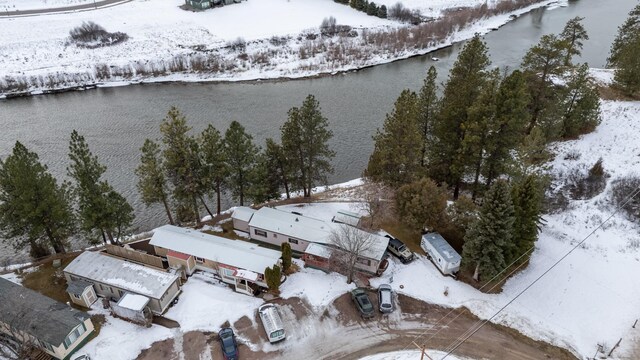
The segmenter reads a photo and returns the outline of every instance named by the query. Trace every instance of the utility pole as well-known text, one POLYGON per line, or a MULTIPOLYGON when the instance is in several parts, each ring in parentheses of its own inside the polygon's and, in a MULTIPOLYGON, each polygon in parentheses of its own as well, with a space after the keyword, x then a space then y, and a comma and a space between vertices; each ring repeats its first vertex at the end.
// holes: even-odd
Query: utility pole
POLYGON ((414 340, 413 344, 419 349, 420 349, 421 353, 421 359, 419 360, 425 360, 425 356, 428 360, 433 360, 431 357, 426 354, 426 346, 419 346, 414 340))

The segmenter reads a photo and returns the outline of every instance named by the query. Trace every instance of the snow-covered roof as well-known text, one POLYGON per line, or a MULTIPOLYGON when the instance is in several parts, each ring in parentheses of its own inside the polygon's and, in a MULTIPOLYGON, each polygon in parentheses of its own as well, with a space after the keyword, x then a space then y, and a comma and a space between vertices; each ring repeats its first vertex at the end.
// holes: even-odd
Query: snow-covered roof
POLYGON ((422 240, 429 242, 438 253, 448 262, 452 263, 456 263, 460 261, 461 257, 442 236, 438 233, 429 233, 422 235, 422 240))
POLYGON ((135 311, 142 311, 146 307, 150 300, 148 297, 131 293, 127 293, 118 301, 117 305, 120 307, 129 309, 135 311))
POLYGON ((329 236, 332 228, 324 221, 273 208, 263 207, 255 212, 250 221, 249 226, 285 235, 291 237, 311 242, 327 244, 329 240, 329 236))
POLYGON ((256 211, 256 210, 249 207, 245 207, 241 206, 234 209, 232 216, 232 219, 235 219, 246 222, 249 222, 251 218, 256 211))
POLYGON ((135 294, 140 294, 151 297, 155 299, 160 299, 174 282, 178 280, 178 276, 122 260, 95 252, 85 251, 70 263, 64 270, 64 272, 90 280, 117 287, 135 294))
POLYGON ((355 213, 342 210, 340 210, 334 216, 332 220, 333 221, 335 222, 347 224, 353 226, 358 226, 359 223, 361 219, 360 215, 355 213))
POLYGON ((258 274, 254 272, 247 270, 237 270, 233 273, 235 277, 244 279, 252 281, 256 281, 258 277, 258 274))
POLYGON ((305 253, 315 256, 321 257, 327 259, 331 258, 331 248, 328 247, 320 244, 314 243, 312 243, 306 248, 305 253))
POLYGON ((263 274, 266 267, 271 267, 278 263, 282 252, 265 248, 252 243, 241 240, 232 240, 204 233, 195 230, 166 225, 154 230, 150 244, 155 246, 206 259, 238 268, 244 269, 263 274))
MULTIPOLYGON (((371 237, 372 241, 371 246, 365 251, 361 255, 372 259, 380 260, 383 258, 386 251, 388 247, 389 239, 383 236, 375 234, 369 233, 371 237)), ((358 231, 365 232, 362 230, 356 229, 358 231)))

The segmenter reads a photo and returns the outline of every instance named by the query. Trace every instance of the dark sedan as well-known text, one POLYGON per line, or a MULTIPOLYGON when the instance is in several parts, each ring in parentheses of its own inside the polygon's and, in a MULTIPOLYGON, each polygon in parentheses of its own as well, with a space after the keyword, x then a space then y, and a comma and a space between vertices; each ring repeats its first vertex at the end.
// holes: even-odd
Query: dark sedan
POLYGON ((363 319, 370 319, 374 317, 374 308, 372 303, 369 298, 364 289, 360 288, 357 288, 351 291, 351 297, 355 304, 358 311, 363 319))
POLYGON ((222 328, 218 333, 223 355, 225 360, 238 360, 238 350, 236 341, 235 336, 231 328, 222 328))

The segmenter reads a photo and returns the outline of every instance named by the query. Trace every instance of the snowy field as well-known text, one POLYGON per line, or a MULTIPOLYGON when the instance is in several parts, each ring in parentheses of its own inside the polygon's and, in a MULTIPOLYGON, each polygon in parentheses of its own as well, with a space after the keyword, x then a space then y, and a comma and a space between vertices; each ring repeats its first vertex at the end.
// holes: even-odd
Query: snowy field
MULTIPOLYGON (((112 75, 106 83, 112 86, 144 81, 228 81, 281 78, 295 78, 350 70, 388 62, 427 52, 469 38, 476 32, 485 33, 511 20, 508 13, 471 24, 454 35, 428 48, 421 49, 409 48, 392 54, 379 52, 372 48, 362 50, 374 54, 360 59, 355 57, 347 62, 331 60, 323 53, 307 56, 299 51, 309 43, 303 33, 317 33, 322 20, 333 15, 341 25, 348 25, 360 32, 394 29, 408 25, 371 16, 330 0, 253 0, 200 12, 185 11, 179 8, 184 2, 180 0, 136 0, 117 6, 90 11, 42 16, 14 18, 0 18, 0 78, 26 79, 28 90, 34 91, 90 84, 104 84, 95 67, 105 65, 104 70, 112 75), (127 41, 111 46, 94 49, 80 48, 68 42, 68 31, 86 21, 92 21, 102 26, 109 32, 124 32, 130 37, 127 41), (188 57, 214 54, 219 56, 218 64, 225 70, 210 72, 198 72, 188 62, 186 71, 175 71, 176 57, 188 57), (245 60, 237 50, 229 50, 228 45, 240 38, 246 41, 245 60)), ((443 0, 423 1, 407 1, 407 7, 417 7, 435 14, 448 7, 474 6, 485 2, 478 0, 443 0)), ((344 47, 362 48, 360 37, 348 38, 333 39, 345 42, 344 47)), ((556 0, 542 0, 537 5, 513 12, 518 15, 535 7, 553 4, 556 0)), ((396 0, 382 0, 391 3, 396 0)))

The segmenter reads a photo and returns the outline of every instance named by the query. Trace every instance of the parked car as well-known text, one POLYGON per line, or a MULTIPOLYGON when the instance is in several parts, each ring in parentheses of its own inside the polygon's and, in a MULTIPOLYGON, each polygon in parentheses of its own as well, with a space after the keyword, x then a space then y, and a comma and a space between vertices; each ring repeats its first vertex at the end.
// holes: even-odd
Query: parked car
POLYGON ((393 292, 391 286, 387 284, 381 284, 378 289, 379 311, 382 313, 390 313, 394 310, 393 297, 393 292))
POLYGON ((279 314, 275 305, 269 303, 263 305, 259 307, 258 311, 259 315, 264 327, 270 343, 275 343, 284 340, 286 336, 282 320, 279 314))
POLYGON ((414 255, 406 246, 403 242, 396 238, 390 235, 385 235, 385 237, 389 238, 388 251, 395 256, 399 258, 401 262, 405 264, 410 262, 414 259, 414 255))
POLYGON ((369 298, 364 289, 360 288, 357 288, 351 291, 351 297, 355 304, 358 311, 363 319, 370 319, 374 317, 374 310, 373 305, 369 298))
POLYGON ((233 330, 230 328, 222 328, 218 333, 224 360, 238 360, 238 355, 239 355, 238 351, 237 344, 233 330))

